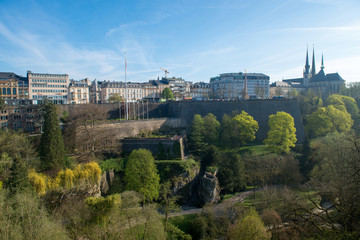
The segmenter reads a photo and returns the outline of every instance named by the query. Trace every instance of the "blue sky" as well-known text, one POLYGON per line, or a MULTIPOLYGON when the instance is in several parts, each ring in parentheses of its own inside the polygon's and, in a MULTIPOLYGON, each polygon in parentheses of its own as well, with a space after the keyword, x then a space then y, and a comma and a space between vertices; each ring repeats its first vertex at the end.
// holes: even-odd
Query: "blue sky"
POLYGON ((348 82, 360 81, 360 0, 352 0, 207 0, 203 1, 191 0, 114 1, 96 0, 57 0, 0 0, 0 71, 26 75, 26 71, 46 73, 67 73, 71 78, 78 79, 87 78, 100 80, 124 80, 124 52, 127 52, 128 71, 127 80, 142 82, 164 76, 159 67, 167 69, 171 76, 182 77, 191 82, 203 81, 208 82, 210 78, 221 73, 242 71, 259 72, 269 75, 272 82, 285 78, 300 77, 304 66, 306 49, 308 44, 310 56, 314 44, 317 70, 319 70, 322 52, 324 54, 325 72, 338 72, 348 82))

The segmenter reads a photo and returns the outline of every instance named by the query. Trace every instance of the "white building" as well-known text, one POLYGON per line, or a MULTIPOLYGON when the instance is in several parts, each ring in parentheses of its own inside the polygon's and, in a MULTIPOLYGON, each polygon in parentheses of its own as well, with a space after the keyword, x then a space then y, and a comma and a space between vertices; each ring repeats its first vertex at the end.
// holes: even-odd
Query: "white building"
POLYGON ((228 73, 220 74, 219 76, 211 78, 210 81, 211 88, 215 99, 227 99, 231 100, 253 98, 253 99, 262 98, 269 98, 269 83, 270 79, 267 75, 260 73, 244 73, 240 72, 238 73, 228 73))
POLYGON ((45 98, 51 101, 55 104, 67 104, 67 95, 69 83, 69 76, 66 74, 59 74, 37 73, 32 73, 31 71, 27 71, 27 75, 29 87, 29 98, 32 99, 34 104, 38 104, 42 103, 45 98))

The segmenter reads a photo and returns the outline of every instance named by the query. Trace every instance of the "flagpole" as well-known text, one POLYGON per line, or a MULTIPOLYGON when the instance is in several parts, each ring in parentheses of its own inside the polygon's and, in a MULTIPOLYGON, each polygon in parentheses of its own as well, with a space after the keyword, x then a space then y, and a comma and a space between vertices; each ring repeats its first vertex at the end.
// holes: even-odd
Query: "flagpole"
POLYGON ((127 65, 126 56, 126 52, 124 52, 125 58, 125 95, 126 111, 126 120, 128 120, 128 99, 127 84, 127 77, 126 79, 127 71, 127 65))

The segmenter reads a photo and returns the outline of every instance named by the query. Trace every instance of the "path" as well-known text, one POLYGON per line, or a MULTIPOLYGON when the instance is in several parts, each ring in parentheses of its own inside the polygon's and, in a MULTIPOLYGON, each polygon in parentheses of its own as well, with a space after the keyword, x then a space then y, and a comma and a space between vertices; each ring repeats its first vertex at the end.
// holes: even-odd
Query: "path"
MULTIPOLYGON (((243 202, 245 197, 253 193, 253 189, 248 191, 242 192, 230 198, 225 200, 218 204, 214 205, 209 205, 205 207, 210 208, 211 208, 217 216, 218 215, 219 215, 225 211, 225 210, 239 202, 243 202)), ((170 215, 170 217, 180 216, 184 215, 195 214, 200 214, 203 210, 203 208, 199 208, 185 205, 182 206, 183 211, 176 213, 170 215)))

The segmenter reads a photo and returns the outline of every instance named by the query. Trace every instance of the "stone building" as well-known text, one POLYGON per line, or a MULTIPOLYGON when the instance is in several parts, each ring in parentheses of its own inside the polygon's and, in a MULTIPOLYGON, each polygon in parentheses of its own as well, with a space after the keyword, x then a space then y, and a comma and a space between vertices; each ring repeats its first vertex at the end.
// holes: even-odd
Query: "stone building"
POLYGON ((119 95, 125 100, 127 99, 128 102, 135 102, 143 99, 143 89, 141 84, 139 83, 134 83, 130 82, 126 83, 122 82, 114 82, 106 81, 108 82, 104 82, 101 86, 101 103, 108 103, 108 100, 111 95, 115 95, 115 94, 119 95), (127 90, 127 95, 126 93, 127 90))
POLYGON ((11 72, 0 72, 0 91, 1 97, 5 99, 5 100, 16 99, 27 99, 29 98, 28 89, 28 82, 26 77, 23 77, 11 72))
POLYGON ((325 69, 323 55, 322 57, 320 71, 316 74, 315 59, 315 53, 313 48, 312 65, 310 69, 308 54, 308 49, 306 55, 305 66, 303 72, 303 77, 299 78, 289 79, 284 79, 283 82, 289 83, 291 87, 299 91, 305 91, 311 89, 320 94, 325 98, 330 95, 334 93, 339 93, 341 87, 345 85, 345 80, 337 73, 331 73, 325 74, 324 67, 325 69))
POLYGON ((213 97, 212 91, 211 87, 209 83, 202 82, 199 82, 192 84, 190 88, 190 97, 195 100, 205 100, 212 99, 213 97))
POLYGON ((67 103, 70 104, 86 104, 90 103, 89 90, 90 92, 89 80, 90 79, 86 78, 85 79, 77 81, 73 80, 70 80, 70 83, 68 89, 68 94, 67 103))

